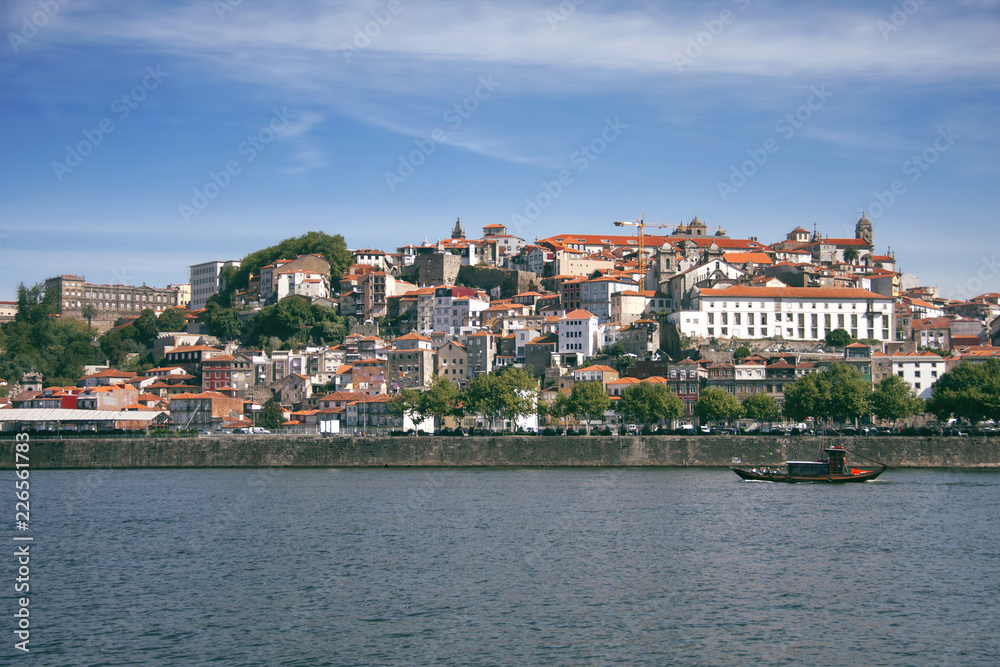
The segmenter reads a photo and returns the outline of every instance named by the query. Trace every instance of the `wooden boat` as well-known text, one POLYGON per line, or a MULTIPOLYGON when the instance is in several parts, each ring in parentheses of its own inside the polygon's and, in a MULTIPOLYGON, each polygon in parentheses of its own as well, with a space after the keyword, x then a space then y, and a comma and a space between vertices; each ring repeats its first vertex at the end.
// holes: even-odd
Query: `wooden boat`
POLYGON ((879 468, 871 470, 845 467, 845 455, 847 450, 840 446, 830 446, 823 450, 827 459, 818 461, 786 461, 785 466, 765 465, 752 466, 746 465, 734 465, 730 467, 741 479, 750 480, 795 483, 836 483, 863 482, 875 479, 889 467, 875 461, 879 468))

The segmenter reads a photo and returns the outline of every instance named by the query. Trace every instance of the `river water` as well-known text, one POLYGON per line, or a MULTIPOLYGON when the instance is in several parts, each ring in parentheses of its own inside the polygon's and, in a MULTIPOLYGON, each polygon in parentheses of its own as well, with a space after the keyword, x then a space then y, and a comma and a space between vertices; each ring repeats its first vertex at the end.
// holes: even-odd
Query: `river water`
MULTIPOLYGON (((838 486, 743 482, 727 469, 544 469, 296 470, 120 470, 32 472, 31 664, 238 665, 669 665, 997 665, 1000 658, 1000 472, 889 470, 876 482, 838 486)), ((9 593, 0 664, 13 664, 14 561, 3 558, 9 593)), ((4 487, 13 489, 13 473, 6 472, 4 487)))

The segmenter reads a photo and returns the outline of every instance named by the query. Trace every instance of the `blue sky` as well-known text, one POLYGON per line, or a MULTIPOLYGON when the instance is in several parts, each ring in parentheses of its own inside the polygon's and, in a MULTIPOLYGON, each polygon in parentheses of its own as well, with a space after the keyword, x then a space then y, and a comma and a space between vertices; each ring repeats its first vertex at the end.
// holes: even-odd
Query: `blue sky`
POLYGON ((328 2, 16 0, 4 3, 0 69, 0 299, 13 299, 19 282, 32 284, 61 273, 83 274, 89 281, 163 285, 188 281, 189 264, 235 257, 311 229, 343 234, 350 247, 394 248, 448 236, 457 215, 473 234, 484 224, 502 222, 528 241, 562 232, 605 233, 621 218, 671 224, 697 216, 735 236, 777 241, 798 224, 832 237, 850 236, 863 208, 873 220, 878 251, 893 248, 901 268, 952 297, 1000 290, 1000 266, 996 265, 1000 56, 1000 4, 994 0, 806 3, 729 0, 717 2, 442 2, 438 1, 328 2))

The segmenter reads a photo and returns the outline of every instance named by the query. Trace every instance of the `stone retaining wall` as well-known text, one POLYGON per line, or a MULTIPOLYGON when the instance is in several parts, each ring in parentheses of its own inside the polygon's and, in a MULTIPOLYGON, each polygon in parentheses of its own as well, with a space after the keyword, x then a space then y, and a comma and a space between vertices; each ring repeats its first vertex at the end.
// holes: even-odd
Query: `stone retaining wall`
MULTIPOLYGON (((264 435, 260 436, 228 436, 176 439, 30 440, 30 469, 202 467, 372 467, 444 466, 495 467, 527 466, 554 467, 620 466, 635 467, 677 466, 714 467, 729 466, 735 456, 745 463, 781 463, 787 459, 817 459, 822 441, 817 437, 713 436, 550 436, 345 438, 337 437, 264 435)), ((875 458, 895 467, 1000 469, 1000 438, 968 437, 940 438, 910 437, 826 438, 826 444, 841 444, 857 454, 875 458)), ((0 442, 3 455, 1 469, 13 469, 14 441, 0 442)), ((865 459, 849 454, 848 465, 867 466, 865 459)))

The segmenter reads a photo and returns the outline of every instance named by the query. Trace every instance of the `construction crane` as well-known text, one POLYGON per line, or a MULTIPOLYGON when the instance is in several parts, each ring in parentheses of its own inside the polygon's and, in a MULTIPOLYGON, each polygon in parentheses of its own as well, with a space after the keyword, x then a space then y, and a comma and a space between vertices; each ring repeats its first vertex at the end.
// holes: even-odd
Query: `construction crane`
POLYGON ((646 226, 661 228, 674 227, 676 225, 668 224, 646 223, 644 219, 645 213, 640 218, 634 221, 615 221, 614 225, 619 227, 628 226, 632 226, 637 227, 638 241, 638 271, 640 275, 640 289, 645 289, 645 275, 644 264, 645 260, 644 253, 644 238, 643 231, 646 226))

